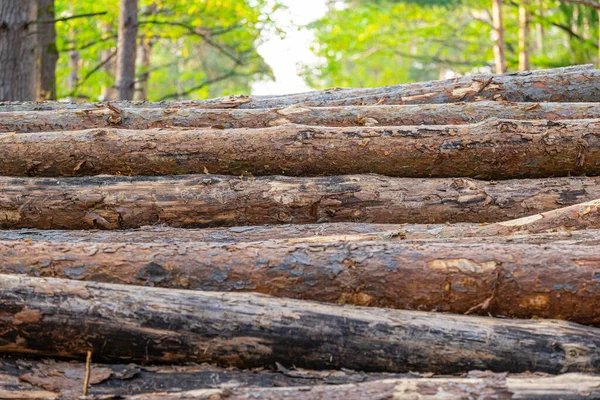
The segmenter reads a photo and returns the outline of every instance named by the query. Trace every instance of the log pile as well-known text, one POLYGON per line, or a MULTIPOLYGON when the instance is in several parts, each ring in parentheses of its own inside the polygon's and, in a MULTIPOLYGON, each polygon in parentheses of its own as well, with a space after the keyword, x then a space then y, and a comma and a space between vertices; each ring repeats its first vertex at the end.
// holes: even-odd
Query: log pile
POLYGON ((336 89, 283 96, 241 96, 199 101, 87 103, 0 103, 0 398, 141 398, 217 399, 520 398, 600 398, 600 72, 589 65, 560 69, 363 89, 336 89))

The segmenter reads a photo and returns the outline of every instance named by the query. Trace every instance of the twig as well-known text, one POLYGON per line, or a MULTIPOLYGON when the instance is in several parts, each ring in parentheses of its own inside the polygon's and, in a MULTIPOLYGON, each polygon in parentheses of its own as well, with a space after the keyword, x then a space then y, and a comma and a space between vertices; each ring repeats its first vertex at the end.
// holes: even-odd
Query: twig
POLYGON ((188 89, 184 92, 174 93, 164 96, 158 100, 161 101, 171 98, 174 98, 179 96, 183 96, 189 94, 193 92, 201 89, 210 84, 218 82, 233 76, 238 75, 235 71, 230 71, 230 72, 212 79, 207 80, 196 86, 188 89))
POLYGON ((98 12, 81 14, 73 15, 67 17, 59 18, 51 20, 42 20, 30 22, 33 24, 47 24, 59 22, 63 22, 65 21, 74 19, 91 17, 96 16, 103 15, 107 14, 107 10, 102 12, 98 12))
POLYGON ((92 352, 88 350, 87 352, 86 363, 86 370, 84 382, 83 393, 84 396, 87 396, 88 389, 91 372, 91 362, 92 352))

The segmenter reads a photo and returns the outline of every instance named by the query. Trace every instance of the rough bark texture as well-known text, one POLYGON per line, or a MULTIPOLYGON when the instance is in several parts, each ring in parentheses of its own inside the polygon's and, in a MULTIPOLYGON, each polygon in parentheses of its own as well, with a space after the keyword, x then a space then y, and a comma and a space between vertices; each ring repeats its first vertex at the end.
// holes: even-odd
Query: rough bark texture
POLYGON ((27 101, 36 99, 36 50, 37 42, 35 33, 37 25, 30 23, 37 20, 37 0, 3 0, 0 5, 0 101, 27 101))
MULTIPOLYGON (((0 132, 32 132, 78 130, 94 128, 117 128, 142 129, 179 127, 198 128, 262 128, 293 123, 297 124, 317 126, 391 126, 418 125, 450 125, 471 124, 494 118, 522 120, 600 119, 600 103, 507 103, 488 101, 471 103, 419 105, 324 107, 301 107, 293 106, 275 109, 246 109, 242 110, 202 109, 189 108, 185 106, 176 106, 169 108, 134 108, 122 109, 119 114, 102 104, 90 109, 70 109, 47 111, 22 111, 2 112, 0 120, 0 132)), ((39 103, 43 108, 46 103, 39 103)))
POLYGON ((245 243, 87 243, 8 241, 0 242, 0 272, 168 288, 215 291, 251 291, 283 297, 342 304, 460 313, 478 313, 509 317, 528 318, 534 317, 564 319, 586 324, 600 324, 600 251, 597 246, 547 243, 543 245, 450 242, 442 243, 433 241, 406 243, 395 240, 344 241, 332 237, 318 240, 275 240, 245 243))
POLYGON ((600 178, 564 178, 487 182, 464 179, 409 179, 391 178, 374 175, 310 178, 275 177, 247 178, 203 175, 174 177, 97 177, 56 179, 0 177, 0 228, 80 229, 127 229, 160 224, 184 228, 294 223, 353 222, 388 223, 448 223, 467 222, 492 223, 552 210, 561 205, 575 204, 600 198, 600 178))
POLYGON ((496 74, 504 74, 506 71, 506 64, 504 30, 502 7, 502 0, 492 0, 492 26, 493 30, 492 33, 494 41, 494 45, 493 50, 494 54, 496 74))
MULTIPOLYGON (((192 108, 270 108, 285 107, 296 104, 307 106, 333 106, 403 104, 430 104, 468 102, 484 100, 497 100, 517 102, 597 102, 600 98, 600 71, 594 70, 592 65, 585 65, 547 70, 516 73, 498 76, 494 75, 482 75, 439 81, 406 84, 364 89, 333 89, 281 96, 250 96, 228 97, 210 100, 166 101, 152 103, 146 102, 118 102, 113 105, 122 108, 130 108, 134 107, 151 108, 187 107, 192 108)), ((0 103, 0 111, 30 111, 75 108, 73 109, 93 109, 97 103, 78 103, 50 102, 42 104, 32 103, 7 103, 0 103)))
MULTIPOLYGON (((453 377, 424 374, 358 373, 351 371, 315 371, 299 369, 288 370, 280 366, 279 371, 225 369, 206 365, 173 367, 163 366, 92 364, 89 393, 92 398, 113 398, 109 396, 139 396, 144 399, 153 398, 205 398, 210 400, 238 398, 275 399, 386 399, 401 396, 416 396, 420 399, 438 399, 452 394, 462 399, 480 398, 486 396, 496 399, 540 399, 544 400, 573 399, 589 399, 599 395, 600 377, 574 373, 555 376, 544 374, 497 374, 477 371, 453 377)), ((45 399, 64 398, 75 398, 81 394, 85 367, 83 363, 46 361, 10 360, 0 361, 0 395, 4 398, 40 398, 45 399)))
MULTIPOLYGON (((336 385, 358 383, 386 379, 421 379, 418 374, 367 373, 348 370, 341 371, 333 370, 318 371, 299 369, 287 369, 281 366, 274 370, 262 369, 241 370, 234 368, 221 368, 210 365, 162 366, 153 366, 129 364, 102 364, 92 363, 90 385, 88 394, 92 396, 120 396, 136 394, 150 394, 154 392, 178 392, 202 389, 244 387, 303 387, 317 385, 336 385)), ((85 363, 63 362, 52 360, 20 360, 0 359, 0 398, 12 398, 19 393, 24 399, 26 394, 45 390, 50 399, 61 395, 61 399, 76 397, 81 394, 85 372, 85 363)), ((515 378, 523 376, 516 374, 510 376, 515 378)))
POLYGON ((600 329, 559 321, 505 320, 478 317, 331 305, 273 298, 260 295, 181 291, 170 289, 146 288, 45 278, 2 275, 0 279, 0 299, 4 305, 0 312, 0 354, 49 356, 81 359, 90 349, 96 361, 138 361, 162 363, 208 362, 239 367, 266 366, 279 362, 285 367, 295 366, 317 369, 352 369, 377 372, 429 371, 436 373, 451 373, 474 369, 508 372, 534 371, 555 373, 600 371, 600 329))
POLYGON ((138 0, 120 0, 119 23, 117 49, 117 72, 116 76, 117 96, 117 100, 132 100, 134 94, 135 78, 136 46, 138 26, 138 0))
POLYGON ((56 28, 54 22, 49 22, 55 20, 55 13, 54 0, 38 0, 38 20, 42 22, 37 25, 38 41, 39 51, 37 85, 36 91, 38 100, 56 100, 57 96, 56 89, 56 66, 59 56, 56 44, 56 28))
POLYGON ((104 174, 149 175, 192 174, 205 172, 238 175, 281 175, 310 176, 370 173, 406 177, 469 177, 481 179, 537 178, 589 174, 600 175, 600 119, 564 121, 535 121, 491 120, 472 125, 383 127, 319 127, 294 125, 257 129, 220 130, 153 129, 144 131, 102 128, 81 131, 10 134, 0 135, 0 174, 14 176, 79 176, 104 174))

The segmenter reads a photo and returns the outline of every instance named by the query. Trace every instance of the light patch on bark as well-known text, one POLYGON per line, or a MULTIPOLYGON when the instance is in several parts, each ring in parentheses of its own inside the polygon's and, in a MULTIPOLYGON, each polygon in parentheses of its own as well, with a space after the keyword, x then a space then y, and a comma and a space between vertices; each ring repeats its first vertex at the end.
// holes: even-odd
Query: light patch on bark
POLYGON ((432 269, 454 271, 465 273, 485 273, 495 270, 498 264, 496 261, 489 261, 480 263, 467 259, 439 259, 428 262, 428 268, 432 269))

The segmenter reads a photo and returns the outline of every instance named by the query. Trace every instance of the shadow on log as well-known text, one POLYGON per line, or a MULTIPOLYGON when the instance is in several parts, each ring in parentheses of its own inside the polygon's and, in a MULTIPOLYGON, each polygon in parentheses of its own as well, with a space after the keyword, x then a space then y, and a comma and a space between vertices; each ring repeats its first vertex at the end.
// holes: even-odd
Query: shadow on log
POLYGON ((577 175, 600 175, 600 120, 525 121, 507 120, 489 120, 473 125, 382 127, 325 127, 290 125, 258 129, 169 129, 133 130, 105 128, 80 131, 9 134, 0 134, 0 174, 14 176, 79 176, 104 174, 121 175, 174 175, 202 173, 237 175, 273 175, 313 176, 376 173, 390 176, 424 178, 439 177, 468 177, 482 179, 536 178, 577 175))
POLYGON ((466 222, 491 223, 553 210, 558 206, 579 203, 600 198, 600 178, 565 178, 516 180, 488 182, 465 179, 411 179, 391 178, 373 175, 310 178, 276 177, 244 178, 208 175, 170 177, 94 177, 57 179, 0 177, 0 228, 81 229, 128 229, 160 224, 183 228, 254 225, 267 224, 343 222, 395 223, 453 223, 466 222))

